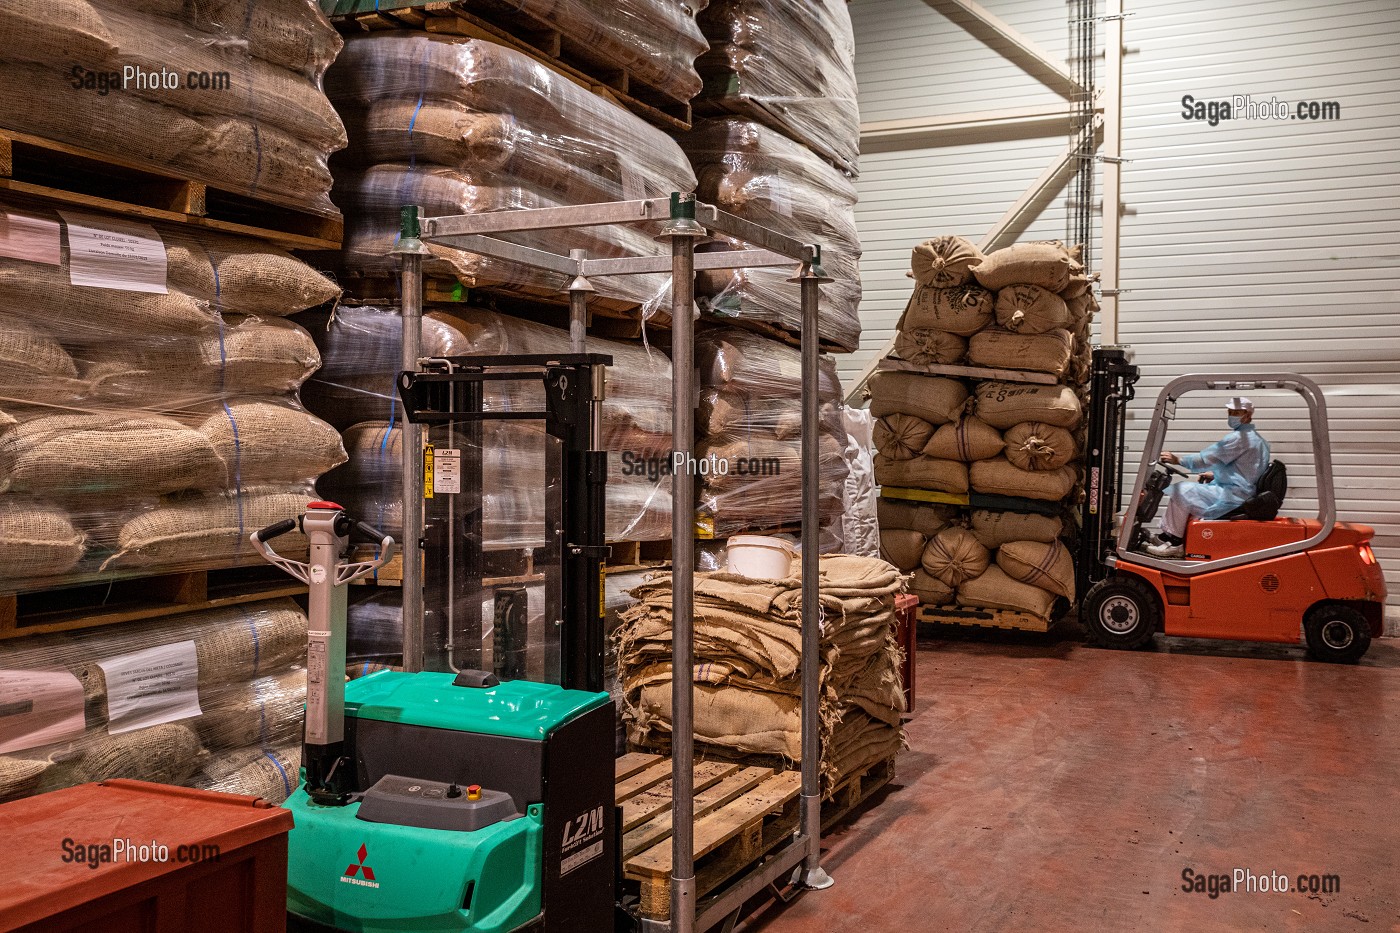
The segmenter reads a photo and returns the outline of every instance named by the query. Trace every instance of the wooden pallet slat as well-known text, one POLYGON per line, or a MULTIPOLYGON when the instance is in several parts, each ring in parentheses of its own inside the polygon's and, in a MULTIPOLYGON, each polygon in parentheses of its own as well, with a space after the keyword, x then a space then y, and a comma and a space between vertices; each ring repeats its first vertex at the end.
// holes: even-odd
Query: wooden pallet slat
POLYGON ((948 607, 920 606, 917 617, 918 621, 933 624, 990 628, 1036 632, 1049 632, 1053 622, 1030 613, 1002 609, 971 607, 948 607))
POLYGON ((958 364, 916 364, 887 356, 877 362, 877 370, 907 372, 924 375, 1014 382, 1047 385, 1057 385, 1060 380, 1053 374, 958 364))
POLYGON ((670 778, 672 767, 670 761, 666 759, 653 764, 644 770, 617 782, 616 787, 616 801, 620 806, 633 797, 670 778))
MULTIPOLYGON (((727 804, 753 789, 772 775, 774 770, 764 767, 751 767, 745 768, 735 765, 734 771, 707 788, 700 788, 693 800, 693 815, 698 819, 727 804)), ((674 823, 674 811, 662 813, 638 826, 626 827, 623 842, 623 858, 628 859, 671 837, 674 823)))
POLYGON ((646 753, 630 752, 616 759, 615 766, 615 780, 620 781, 630 777, 648 768, 661 760, 663 756, 646 753))
MULTIPOLYGON (((644 792, 623 803, 623 831, 626 832, 671 809, 673 805, 672 780, 668 778, 644 792)), ((693 773, 693 791, 698 794, 739 770, 739 765, 725 762, 703 762, 696 764, 693 773)))

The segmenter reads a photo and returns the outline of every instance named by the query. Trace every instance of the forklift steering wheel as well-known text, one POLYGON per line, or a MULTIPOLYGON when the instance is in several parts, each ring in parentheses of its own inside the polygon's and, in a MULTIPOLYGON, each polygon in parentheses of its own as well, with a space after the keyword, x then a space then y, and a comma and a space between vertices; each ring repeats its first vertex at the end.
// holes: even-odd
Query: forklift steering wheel
POLYGON ((1170 472, 1183 477, 1188 477, 1192 475, 1191 471, 1180 465, 1175 463, 1170 463, 1163 461, 1159 461, 1160 465, 1170 472))

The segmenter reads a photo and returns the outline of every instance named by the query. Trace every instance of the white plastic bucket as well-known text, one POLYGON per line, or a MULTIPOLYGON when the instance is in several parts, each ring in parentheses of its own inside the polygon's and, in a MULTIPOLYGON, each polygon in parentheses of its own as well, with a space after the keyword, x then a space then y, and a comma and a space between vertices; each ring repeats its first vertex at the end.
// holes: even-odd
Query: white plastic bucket
POLYGON ((794 551, 790 544, 781 538, 755 535, 738 535, 729 539, 727 565, 729 572, 755 579, 777 580, 789 578, 794 551))

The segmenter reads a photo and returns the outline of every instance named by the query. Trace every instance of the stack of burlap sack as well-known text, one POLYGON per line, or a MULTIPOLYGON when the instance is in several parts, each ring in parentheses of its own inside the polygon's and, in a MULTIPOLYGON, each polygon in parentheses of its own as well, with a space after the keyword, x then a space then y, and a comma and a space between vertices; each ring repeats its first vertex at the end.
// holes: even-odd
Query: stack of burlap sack
MULTIPOLYGON (((108 570, 150 572, 226 566, 259 560, 246 539, 250 531, 302 513, 316 477, 346 460, 336 429, 300 408, 298 387, 321 363, 312 336, 285 317, 339 296, 336 284, 278 247, 256 240, 166 225, 152 227, 98 215, 19 210, 0 203, 0 222, 35 233, 15 235, 51 244, 52 254, 30 260, 0 257, 0 480, 0 589, 30 589, 74 582, 108 570), (73 284, 92 264, 72 262, 73 222, 106 236, 142 238, 154 255, 130 263, 112 262, 113 274, 96 285, 73 284), (144 282, 129 282, 118 273, 149 263, 144 282)), ((292 551, 307 544, 298 533, 278 543, 292 551)))
POLYGON ((282 599, 67 633, 0 641, 0 695, 25 700, 25 709, 4 718, 0 731, 0 801, 92 781, 127 778, 255 794, 280 803, 296 784, 306 685, 304 669, 308 619, 293 600, 282 599))
MULTIPOLYGON (((303 391, 307 406, 342 431, 350 461, 320 479, 318 491, 397 539, 401 528, 401 406, 396 383, 401 364, 402 320, 396 307, 340 306, 333 315, 316 311, 301 318, 320 346, 325 364, 303 391)), ((670 537, 671 362, 657 348, 589 337, 588 351, 612 355, 603 407, 601 447, 609 452, 605 534, 613 541, 661 540, 670 537)), ((438 447, 478 447, 482 458, 483 534, 487 545, 530 547, 542 543, 546 510, 546 451, 557 458, 557 441, 547 440, 541 421, 485 421, 479 441, 473 441, 467 428, 434 428, 430 440, 438 447)), ((567 331, 466 305, 430 308, 423 321, 423 354, 431 358, 468 355, 561 353, 570 350, 567 331)), ((483 407, 489 411, 544 411, 543 384, 495 382, 486 386, 483 407)))
MULTIPOLYGON (((381 280, 397 275, 396 246, 402 205, 417 205, 428 216, 457 215, 525 208, 544 208, 656 197, 694 190, 695 178, 682 150, 670 137, 616 104, 562 77, 523 53, 482 40, 408 31, 376 32, 350 39, 326 77, 327 92, 345 121, 352 145, 334 162, 336 203, 347 213, 344 271, 381 280)), ((569 276, 430 243, 433 256, 424 263, 428 274, 454 276, 467 286, 557 299, 569 276)), ((655 227, 614 225, 506 235, 513 242, 559 254, 584 248, 592 259, 661 254, 666 248, 654 240, 655 227)), ((643 316, 669 321, 669 278, 663 274, 599 277, 594 283, 593 308, 641 309, 643 316)))
MULTIPOLYGON (((696 486, 700 489, 699 523, 715 536, 722 537, 745 530, 769 529, 802 521, 801 355, 797 348, 738 328, 717 328, 701 332, 695 340, 700 389, 695 457, 702 466, 696 486)), ((847 469, 844 453, 847 437, 842 420, 842 395, 833 360, 824 356, 819 365, 820 499, 823 526, 839 524, 847 469)))
MULTIPOLYGON (((789 579, 763 582, 722 572, 696 574, 694 634, 695 738, 699 754, 729 757, 758 756, 801 761, 801 599, 800 562, 794 561, 789 579)), ((894 597, 905 588, 899 570, 880 559, 831 554, 821 558, 821 663, 820 714, 824 787, 828 793, 846 776, 895 755, 902 746, 901 714, 904 709, 900 669, 901 652, 895 640, 894 597)), ((615 634, 630 743, 640 748, 665 748, 672 732, 672 582, 669 574, 658 574, 632 592, 639 602, 622 613, 622 623, 615 634)))
POLYGON ((29 0, 0 0, 5 54, 0 59, 0 85, 8 89, 3 128, 61 142, 260 200, 329 216, 338 213, 330 200, 329 155, 347 144, 344 128, 321 89, 321 79, 343 42, 312 0, 29 0))

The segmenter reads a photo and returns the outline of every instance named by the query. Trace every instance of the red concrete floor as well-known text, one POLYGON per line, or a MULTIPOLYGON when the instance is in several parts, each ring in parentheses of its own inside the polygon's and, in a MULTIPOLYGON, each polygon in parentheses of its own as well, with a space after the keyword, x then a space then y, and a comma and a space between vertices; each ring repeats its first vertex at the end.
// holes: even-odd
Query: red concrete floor
POLYGON ((827 839, 825 865, 837 882, 829 891, 805 893, 782 910, 772 904, 739 928, 749 933, 872 931, 1400 931, 1400 643, 1380 639, 1358 667, 1307 662, 1300 649, 1162 638, 1151 651, 1113 652, 1046 636, 920 639, 917 711, 906 727, 910 744, 887 791, 827 839), (1340 877, 1340 893, 1185 893, 1181 874, 1187 866, 1199 873, 1332 874, 1340 877))

